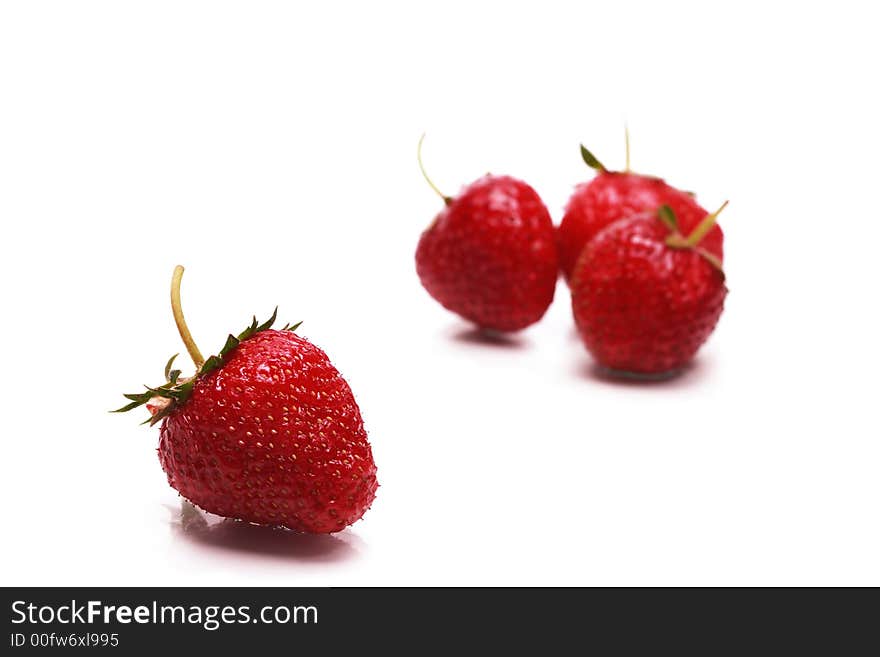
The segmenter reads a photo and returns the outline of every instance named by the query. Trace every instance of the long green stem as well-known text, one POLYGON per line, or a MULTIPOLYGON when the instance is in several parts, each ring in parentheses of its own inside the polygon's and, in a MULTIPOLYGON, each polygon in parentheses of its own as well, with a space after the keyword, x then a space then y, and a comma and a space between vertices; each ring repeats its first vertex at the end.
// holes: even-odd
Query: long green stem
POLYGON ((201 369, 204 364, 205 360, 195 342, 188 328, 183 314, 180 295, 180 290, 181 282, 184 271, 183 266, 177 265, 174 270, 172 278, 171 289, 171 303, 174 319, 181 338, 187 350, 197 369, 201 369))
POLYGON ((430 187, 447 205, 452 202, 452 198, 445 195, 433 182, 428 175, 423 164, 421 153, 423 142, 427 133, 423 133, 419 140, 417 150, 417 158, 419 167, 422 174, 427 183, 430 187))

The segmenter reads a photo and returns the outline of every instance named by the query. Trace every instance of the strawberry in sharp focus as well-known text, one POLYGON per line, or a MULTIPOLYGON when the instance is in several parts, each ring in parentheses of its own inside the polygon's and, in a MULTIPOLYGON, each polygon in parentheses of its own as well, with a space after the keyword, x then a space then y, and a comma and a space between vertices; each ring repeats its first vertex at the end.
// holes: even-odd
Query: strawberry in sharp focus
MULTIPOLYGON (((654 212, 662 205, 668 205, 675 214, 682 230, 689 233, 708 213, 696 201, 693 195, 670 186, 661 178, 633 173, 629 169, 629 140, 627 134, 627 165, 624 171, 609 171, 581 144, 581 154, 585 162, 598 173, 592 181, 577 186, 567 205, 566 210, 557 232, 560 265, 566 280, 570 281, 575 263, 584 247, 599 231, 617 220, 644 212, 654 212)), ((705 237, 701 247, 719 259, 723 260, 723 235, 720 227, 715 226, 705 237)))
POLYGON ((558 264, 554 229, 550 215, 537 193, 527 184, 511 177, 486 175, 468 186, 456 198, 444 197, 425 174, 427 182, 443 199, 446 205, 420 237, 416 253, 416 268, 423 287, 443 306, 484 329, 505 332, 517 331, 537 322, 544 314, 553 300, 558 272, 558 264))
POLYGON ((220 353, 205 360, 194 343, 182 315, 179 291, 183 267, 176 267, 172 283, 172 306, 180 334, 198 370, 192 378, 182 378, 180 370, 171 370, 173 358, 166 367, 166 384, 126 397, 132 402, 117 411, 127 411, 145 404, 151 413, 150 424, 161 422, 158 458, 171 486, 192 503, 211 513, 264 525, 280 526, 309 533, 337 532, 361 518, 374 499, 377 488, 376 469, 358 406, 348 385, 321 349, 294 333, 298 325, 277 330, 271 328, 276 316, 259 326, 256 320, 238 337, 230 335, 220 353))
POLYGON ((707 216, 685 237, 670 206, 662 206, 660 210, 621 220, 604 229, 588 243, 575 266, 571 281, 572 305, 576 325, 586 347, 600 365, 617 373, 661 377, 676 373, 688 363, 713 331, 722 312, 727 289, 720 261, 701 246, 702 239, 714 227, 718 212, 707 216))

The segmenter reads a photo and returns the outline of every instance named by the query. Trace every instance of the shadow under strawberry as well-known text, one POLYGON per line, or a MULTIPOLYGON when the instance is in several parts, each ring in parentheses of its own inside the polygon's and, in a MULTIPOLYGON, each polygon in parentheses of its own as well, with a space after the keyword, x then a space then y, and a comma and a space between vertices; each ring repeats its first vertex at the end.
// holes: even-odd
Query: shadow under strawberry
POLYGON ((228 551, 300 561, 333 563, 346 561, 359 557, 360 552, 347 541, 331 534, 309 534, 278 527, 270 527, 212 515, 205 512, 181 498, 180 510, 169 507, 173 514, 170 525, 180 537, 196 544, 228 551))
POLYGON ((577 374, 586 378, 606 384, 620 387, 643 388, 661 387, 666 388, 684 388, 696 385, 705 377, 709 369, 706 360, 712 360, 701 356, 678 369, 658 374, 637 374, 609 369, 591 360, 581 363, 577 370, 577 374))
POLYGON ((456 328, 451 337, 456 342, 484 347, 492 347, 511 350, 524 350, 527 346, 527 341, 520 336, 516 334, 503 333, 486 329, 482 329, 472 326, 464 326, 456 328))

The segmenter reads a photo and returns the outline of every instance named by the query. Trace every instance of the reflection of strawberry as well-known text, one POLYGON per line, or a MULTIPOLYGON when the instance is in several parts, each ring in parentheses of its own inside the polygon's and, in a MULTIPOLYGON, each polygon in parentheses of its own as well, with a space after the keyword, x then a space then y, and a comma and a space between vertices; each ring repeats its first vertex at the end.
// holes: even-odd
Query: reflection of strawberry
POLYGON ((125 395, 132 402, 118 411, 126 411, 146 403, 152 415, 151 425, 161 420, 159 458, 171 486, 193 503, 210 512, 255 523, 280 526, 307 532, 326 533, 338 531, 358 520, 371 505, 377 488, 376 469, 358 406, 349 387, 322 350, 292 332, 299 326, 271 329, 275 316, 259 326, 256 320, 238 337, 230 336, 219 354, 204 360, 189 333, 180 310, 179 287, 183 268, 177 267, 172 286, 172 305, 180 333, 199 371, 188 380, 168 364, 165 384, 138 394, 125 395))
POLYGON ((662 206, 660 212, 646 213, 618 221, 603 230, 588 243, 575 266, 571 281, 572 303, 575 320, 584 344, 600 365, 619 372, 646 375, 662 375, 674 373, 688 363, 712 332, 721 314, 727 290, 719 259, 702 247, 702 240, 714 227, 718 212, 709 215, 685 237, 681 232, 670 206, 662 206))
MULTIPOLYGON (((696 201, 692 195, 672 187, 659 178, 632 173, 627 169, 621 172, 609 171, 585 148, 581 146, 582 157, 588 165, 597 170, 598 174, 591 182, 579 184, 569 201, 557 234, 561 268, 566 278, 570 279, 576 261, 584 247, 600 230, 617 220, 647 211, 653 212, 662 205, 668 205, 674 212, 682 229, 686 232, 692 230, 707 213, 696 201)), ((721 260, 723 256, 723 236, 720 227, 715 227, 706 237, 701 246, 721 260)))
POLYGON ((447 204, 420 238, 416 254, 417 272, 425 289, 446 308, 485 329, 516 331, 536 322, 543 316, 553 299, 558 271, 554 230, 549 213, 537 193, 525 183, 510 177, 487 175, 468 186, 456 198, 442 197, 447 204))

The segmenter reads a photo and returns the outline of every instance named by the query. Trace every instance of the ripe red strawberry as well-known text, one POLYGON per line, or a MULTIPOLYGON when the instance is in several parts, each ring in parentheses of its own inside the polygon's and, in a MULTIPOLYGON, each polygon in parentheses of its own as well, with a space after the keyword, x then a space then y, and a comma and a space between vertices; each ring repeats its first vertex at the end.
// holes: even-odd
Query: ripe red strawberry
POLYGON ((416 253, 417 272, 425 289, 446 308, 485 329, 508 332, 522 329, 536 322, 542 317, 553 300, 558 272, 558 264, 554 231, 550 215, 537 193, 526 183, 508 176, 484 176, 467 187, 455 198, 444 197, 425 175, 429 184, 444 200, 446 206, 420 238, 416 253))
MULTIPOLYGON (((630 172, 627 162, 627 169, 621 172, 607 170, 585 147, 581 146, 582 156, 586 163, 599 172, 594 179, 577 186, 567 205, 565 214, 558 228, 558 245, 561 268, 566 279, 570 280, 575 263, 585 245, 601 230, 615 221, 643 212, 653 212, 662 205, 668 205, 674 212, 682 229, 688 233, 708 214, 696 201, 692 195, 672 187, 659 178, 630 172)), ((723 260, 723 233, 717 225, 706 237, 701 246, 719 259, 723 260)))
POLYGON ((132 402, 118 411, 123 412, 145 404, 152 415, 150 424, 160 423, 159 460, 171 486, 200 508, 222 516, 313 533, 334 533, 359 520, 372 503, 377 489, 376 469, 358 406, 349 387, 322 350, 293 332, 298 326, 271 329, 276 314, 263 324, 253 323, 237 337, 230 335, 219 354, 204 360, 192 340, 180 309, 179 288, 183 267, 177 267, 172 285, 172 305, 181 335, 199 371, 193 378, 183 379, 179 370, 171 370, 173 358, 166 367, 166 384, 126 397, 132 402))
POLYGON ((603 230, 588 243, 575 266, 571 282, 573 313, 578 330, 586 347, 601 366, 620 373, 661 376, 675 373, 688 363, 712 332, 722 312, 727 290, 719 260, 701 246, 702 239, 713 227, 719 211, 706 217, 687 237, 683 235, 669 206, 663 206, 659 212, 646 213, 618 221, 603 230))

